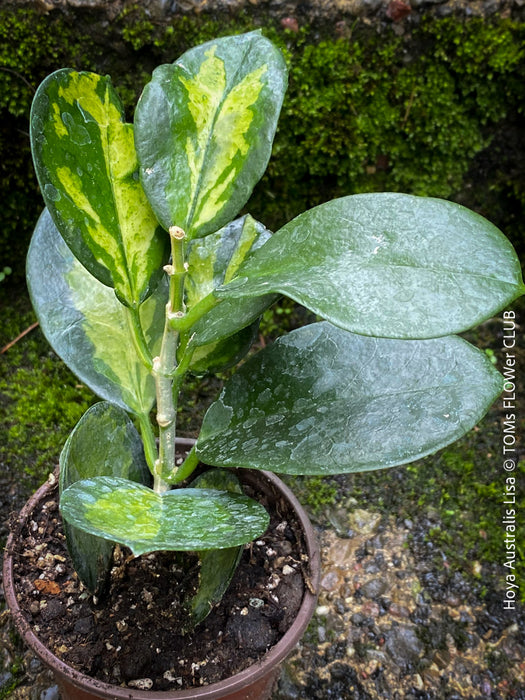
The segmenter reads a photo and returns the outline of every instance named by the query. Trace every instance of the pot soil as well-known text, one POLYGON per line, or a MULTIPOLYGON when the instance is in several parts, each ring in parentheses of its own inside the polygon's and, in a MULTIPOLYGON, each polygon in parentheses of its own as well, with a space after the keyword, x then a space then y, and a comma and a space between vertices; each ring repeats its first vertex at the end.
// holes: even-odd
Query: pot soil
POLYGON ((233 700, 261 700, 269 698, 279 672, 279 665, 298 642, 314 612, 319 575, 319 549, 307 516, 289 489, 272 473, 238 470, 245 492, 261 501, 271 515, 271 525, 263 537, 245 547, 241 563, 223 600, 191 634, 184 634, 185 616, 180 600, 180 590, 194 587, 198 570, 178 553, 156 553, 133 559, 128 551, 117 548, 108 597, 98 603, 84 590, 70 564, 59 515, 56 476, 38 490, 22 510, 8 540, 4 562, 4 592, 20 635, 39 657, 53 669, 64 700, 90 697, 113 698, 229 698, 233 700))

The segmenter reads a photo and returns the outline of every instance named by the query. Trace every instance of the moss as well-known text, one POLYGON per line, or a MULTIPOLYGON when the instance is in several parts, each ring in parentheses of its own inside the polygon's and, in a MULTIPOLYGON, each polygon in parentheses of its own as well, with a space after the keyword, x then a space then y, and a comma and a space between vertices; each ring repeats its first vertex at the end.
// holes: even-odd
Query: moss
MULTIPOLYGON (((43 482, 48 474, 56 466, 60 452, 69 432, 94 399, 93 394, 74 377, 57 356, 52 353, 40 330, 36 328, 3 354, 0 366, 0 432, 3 438, 0 448, 0 462, 12 473, 17 473, 26 484, 28 493, 35 485, 43 482)), ((0 341, 1 346, 14 339, 35 320, 26 295, 20 295, 16 303, 10 305, 3 314, 0 341)))
POLYGON ((0 232, 1 268, 5 264, 12 266, 14 276, 18 279, 22 277, 24 255, 29 236, 39 211, 42 207, 31 162, 28 131, 28 121, 30 106, 36 87, 47 74, 65 65, 80 69, 88 69, 96 59, 97 53, 91 39, 79 31, 70 20, 55 13, 43 15, 26 6, 17 8, 7 6, 0 9, 0 121, 2 125, 0 132, 0 186, 2 193, 2 228, 0 232))
POLYGON ((305 506, 310 510, 313 515, 317 516, 324 512, 338 502, 338 486, 336 480, 330 477, 312 476, 287 476, 283 475, 282 477, 305 506))
MULTIPOLYGON (((274 229, 304 209, 340 194, 389 189, 457 199, 483 208, 488 201, 492 210, 483 212, 521 241, 520 223, 525 207, 523 160, 516 152, 523 134, 519 126, 524 102, 524 23, 496 17, 489 20, 427 19, 400 37, 387 27, 380 35, 363 22, 356 22, 350 38, 338 38, 306 27, 296 34, 269 22, 263 31, 283 48, 290 67, 290 85, 268 173, 257 188, 248 208, 274 229), (480 155, 490 153, 495 133, 509 134, 509 123, 513 140, 495 139, 497 152, 479 177, 480 155), (507 143, 508 156, 501 152, 507 143)), ((5 257, 0 266, 9 265, 20 280, 29 234, 41 205, 32 168, 27 134, 29 107, 34 90, 44 76, 63 65, 112 74, 130 116, 138 95, 156 64, 174 61, 186 48, 217 36, 258 28, 264 20, 246 13, 221 16, 174 16, 168 24, 154 21, 139 4, 124 9, 110 24, 99 14, 78 8, 73 15, 58 10, 42 15, 31 7, 0 9, 0 147, 3 156, 0 165, 0 183, 3 193, 3 225, 0 242, 5 257)))
POLYGON ((425 22, 406 36, 398 37, 386 31, 379 36, 356 29, 352 40, 325 41, 288 47, 291 60, 290 86, 270 168, 260 192, 277 194, 273 209, 280 223, 304 208, 335 195, 362 191, 401 190, 428 196, 451 197, 460 191, 473 157, 490 143, 490 126, 519 111, 523 102, 523 25, 503 20, 492 23, 474 21, 462 23, 454 19, 425 22))

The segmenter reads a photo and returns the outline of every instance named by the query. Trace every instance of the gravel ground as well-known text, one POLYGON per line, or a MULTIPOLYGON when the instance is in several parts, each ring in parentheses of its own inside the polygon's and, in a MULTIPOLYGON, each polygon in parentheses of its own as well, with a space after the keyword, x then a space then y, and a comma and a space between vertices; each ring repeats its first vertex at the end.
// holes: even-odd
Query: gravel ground
MULTIPOLYGON (((492 589, 484 599, 462 571, 452 570, 444 557, 442 567, 435 568, 435 556, 427 537, 430 522, 405 522, 400 525, 373 512, 355 509, 349 513, 339 510, 339 520, 348 520, 354 536, 342 537, 329 530, 321 531, 324 570, 317 613, 305 641, 286 665, 275 700, 306 698, 360 700, 381 698, 440 699, 525 698, 525 615, 522 607, 512 612, 503 610, 501 592, 492 589)), ((489 569, 484 568, 484 575, 491 577, 489 569)))

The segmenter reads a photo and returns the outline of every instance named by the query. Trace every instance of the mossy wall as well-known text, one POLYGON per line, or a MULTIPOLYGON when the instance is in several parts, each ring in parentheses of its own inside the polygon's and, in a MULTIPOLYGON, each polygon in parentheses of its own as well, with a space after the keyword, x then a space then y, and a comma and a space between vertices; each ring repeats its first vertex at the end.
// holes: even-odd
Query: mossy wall
POLYGON ((259 27, 283 48, 290 66, 290 85, 268 172, 254 193, 249 209, 271 227, 277 227, 304 209, 338 195, 366 191, 392 190, 450 198, 476 208, 502 228, 521 249, 521 223, 525 206, 524 134, 522 124, 525 87, 525 22, 495 16, 490 19, 422 18, 404 24, 402 30, 390 23, 379 28, 364 21, 291 30, 282 28, 281 23, 241 13, 214 18, 208 15, 174 16, 164 22, 152 19, 138 6, 125 9, 110 22, 103 12, 54 10, 44 15, 32 6, 6 6, 0 9, 0 183, 2 194, 2 226, 0 232, 0 268, 7 264, 14 270, 11 279, 21 279, 28 240, 41 206, 29 153, 28 124, 30 105, 35 88, 48 73, 65 66, 111 74, 131 117, 135 100, 156 64, 175 60, 188 47, 217 36, 259 27))

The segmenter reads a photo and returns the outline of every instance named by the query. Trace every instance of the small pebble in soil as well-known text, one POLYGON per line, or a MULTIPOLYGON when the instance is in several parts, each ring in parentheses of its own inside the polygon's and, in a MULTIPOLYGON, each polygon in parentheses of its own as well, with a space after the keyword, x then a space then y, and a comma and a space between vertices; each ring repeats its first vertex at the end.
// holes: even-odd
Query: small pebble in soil
POLYGON ((148 690, 152 688, 153 684, 152 679, 148 678, 144 678, 140 679, 132 680, 128 682, 128 686, 142 690, 148 690))

